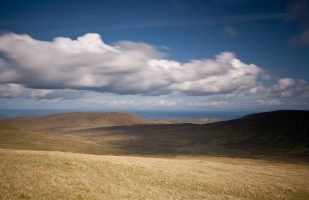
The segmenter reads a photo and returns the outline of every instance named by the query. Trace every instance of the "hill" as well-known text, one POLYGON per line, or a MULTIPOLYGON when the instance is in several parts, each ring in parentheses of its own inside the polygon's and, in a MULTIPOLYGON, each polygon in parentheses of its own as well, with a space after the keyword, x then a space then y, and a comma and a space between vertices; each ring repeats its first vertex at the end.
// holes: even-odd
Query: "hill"
POLYGON ((61 151, 66 152, 76 152, 94 154, 115 153, 116 151, 111 149, 107 146, 101 146, 89 141, 80 139, 80 138, 67 135, 54 135, 38 133, 20 129, 11 126, 0 122, 0 148, 11 149, 37 150, 61 151))
POLYGON ((182 123, 178 121, 149 121, 137 116, 125 113, 73 113, 36 117, 27 117, 4 120, 0 121, 0 199, 140 199, 301 199, 308 199, 309 194, 308 141, 308 111, 278 111, 249 115, 238 119, 204 124, 182 123))
MULTIPOLYGON (((309 111, 277 111, 273 112, 261 113, 246 116, 238 119, 205 124, 180 123, 176 121, 173 125, 171 122, 146 120, 141 117, 127 113, 72 113, 35 117, 26 117, 3 120, 2 123, 15 128, 15 134, 6 134, 7 139, 0 142, 0 147, 5 147, 10 143, 17 149, 23 149, 56 150, 87 153, 120 155, 167 156, 219 156, 276 158, 309 161, 309 144, 308 140, 309 126, 309 111), (60 148, 62 143, 58 141, 57 145, 50 145, 54 143, 47 141, 53 139, 61 140, 62 136, 66 141, 71 141, 77 145, 65 145, 60 148), (38 143, 40 137, 48 144, 44 145, 38 143), (71 148, 79 145, 86 148, 71 148), (15 140, 23 141, 23 143, 14 143, 15 140), (43 133, 54 133, 52 134, 41 134, 43 133)), ((0 130, 0 135, 3 139, 4 132, 0 130)))
POLYGON ((100 127, 113 126, 122 126, 138 124, 154 123, 151 121, 147 120, 140 116, 131 113, 121 112, 75 112, 71 113, 63 113, 43 116, 23 117, 12 118, 12 119, 1 120, 2 122, 15 127, 22 129, 34 131, 54 132, 58 132, 66 130, 86 128, 100 127))
POLYGON ((267 156, 273 156, 281 158, 298 158, 308 160, 309 147, 308 143, 309 115, 309 111, 276 111, 274 112, 262 113, 246 116, 238 119, 199 125, 199 124, 184 123, 180 124, 149 124, 129 126, 120 126, 93 128, 69 132, 67 133, 96 142, 102 145, 113 144, 114 147, 124 154, 143 155, 171 156, 180 155, 205 155, 222 156, 245 157, 255 157, 261 155, 265 158, 267 156))
POLYGON ((274 150, 291 151, 309 153, 309 111, 284 110, 270 112, 258 113, 242 117, 238 119, 217 123, 212 124, 206 127, 211 130, 216 132, 220 132, 219 129, 226 128, 233 136, 240 137, 244 137, 244 139, 228 143, 227 146, 235 148, 254 149, 258 151, 274 150))

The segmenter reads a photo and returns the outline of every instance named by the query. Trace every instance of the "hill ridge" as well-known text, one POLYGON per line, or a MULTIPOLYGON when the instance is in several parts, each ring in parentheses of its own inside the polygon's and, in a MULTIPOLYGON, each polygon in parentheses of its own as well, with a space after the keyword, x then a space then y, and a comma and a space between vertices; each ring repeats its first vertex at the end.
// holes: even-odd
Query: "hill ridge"
POLYGON ((70 112, 68 113, 62 113, 54 114, 39 116, 28 116, 18 117, 7 119, 1 120, 0 122, 8 124, 16 127, 33 131, 47 130, 51 131, 52 130, 57 132, 61 129, 72 128, 74 129, 80 127, 102 127, 120 125, 130 125, 150 123, 152 122, 140 116, 133 113, 125 112, 70 112))

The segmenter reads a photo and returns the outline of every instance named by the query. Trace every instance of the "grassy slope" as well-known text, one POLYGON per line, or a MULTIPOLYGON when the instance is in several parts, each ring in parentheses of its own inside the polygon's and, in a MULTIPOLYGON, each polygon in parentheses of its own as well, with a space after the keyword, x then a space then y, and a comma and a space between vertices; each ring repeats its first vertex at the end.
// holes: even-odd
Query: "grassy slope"
POLYGON ((15 127, 22 129, 33 131, 56 132, 60 132, 66 130, 88 128, 101 127, 122 125, 123 126, 127 125, 140 124, 154 123, 153 121, 147 120, 142 117, 136 115, 131 113, 119 112, 75 112, 73 113, 63 113, 43 116, 25 117, 18 117, 10 119, 2 120, 2 122, 15 127))
POLYGON ((295 158, 308 161, 309 137, 309 112, 303 111, 281 111, 275 112, 257 114, 234 120, 201 125, 197 124, 154 124, 137 116, 127 113, 71 113, 52 115, 40 117, 24 117, 1 121, 11 126, 13 125, 24 129, 16 129, 9 134, 0 125, 0 148, 8 148, 36 150, 54 150, 98 154, 129 155, 166 156, 184 155, 197 156, 205 155, 220 156, 247 157, 268 156, 282 158, 295 158), (101 125, 104 126, 124 123, 124 126, 96 127, 101 125), (52 129, 57 129, 57 134, 51 130, 52 129), (50 134, 40 134, 40 132, 48 133, 50 134), (32 126, 35 131, 30 130, 32 126), (65 124, 66 128, 62 128, 65 124))
MULTIPOLYGON (((49 126, 55 126, 62 118, 56 115, 56 121, 45 124, 32 117, 30 121, 21 123, 19 127, 28 127, 24 129, 19 129, 12 126, 20 124, 18 120, 13 123, 0 123, 0 149, 0 164, 0 199, 66 199, 182 199, 309 199, 309 168, 308 163, 293 164, 276 161, 267 161, 252 159, 229 158, 230 154, 239 158, 244 151, 240 152, 226 148, 225 143, 241 145, 246 141, 254 146, 259 145, 264 141, 255 134, 264 133, 263 138, 270 139, 276 137, 275 144, 282 145, 288 139, 295 135, 280 135, 280 133, 287 134, 292 130, 297 130, 297 139, 292 144, 299 141, 304 142, 301 138, 307 138, 307 118, 300 119, 287 119, 291 126, 287 126, 280 118, 275 121, 275 127, 270 126, 270 130, 261 125, 272 124, 268 118, 259 120, 254 116, 244 120, 217 123, 206 125, 183 124, 141 125, 84 129, 99 125, 96 119, 86 116, 87 120, 70 116, 65 125, 83 122, 83 127, 78 127, 79 131, 63 128, 57 129, 58 134, 41 134, 40 129, 49 130, 49 126), (137 155, 163 156, 180 155, 186 155, 186 157, 170 159, 122 156, 97 156, 90 154, 137 155), (36 123, 43 123, 37 125, 35 131, 29 131, 29 127, 36 123), (52 151, 80 152, 89 154, 76 154, 56 152, 52 151), (273 128, 277 128, 275 135, 269 134, 273 128), (27 149, 36 151, 21 151, 12 149, 27 149), (53 152, 43 152, 38 150, 48 150, 53 152), (225 156, 220 158, 214 156, 225 156)), ((103 125, 114 123, 129 122, 124 118, 110 120, 103 125)))
POLYGON ((101 156, 55 152, 8 150, 0 149, 0 199, 44 199, 80 199, 307 199, 309 195, 309 166, 282 163, 278 162, 274 163, 270 162, 246 159, 224 158, 184 159, 144 158, 139 157, 117 156, 101 156))
POLYGON ((269 150, 300 150, 298 152, 309 153, 309 111, 284 110, 280 111, 277 111, 253 114, 237 119, 214 124, 207 127, 217 129, 224 127, 229 130, 230 133, 234 135, 246 135, 251 136, 244 140, 234 141, 234 143, 228 146, 240 147, 250 149, 264 149, 269 148, 269 150), (299 147, 303 147, 303 149, 295 149, 299 147))
POLYGON ((18 129, 9 125, 3 124, 0 123, 0 148, 12 149, 35 150, 63 151, 68 152, 77 152, 82 153, 97 154, 112 153, 112 152, 116 153, 116 149, 112 149, 108 146, 102 146, 92 142, 80 139, 80 138, 69 136, 60 136, 29 132, 30 131, 22 130, 18 129))

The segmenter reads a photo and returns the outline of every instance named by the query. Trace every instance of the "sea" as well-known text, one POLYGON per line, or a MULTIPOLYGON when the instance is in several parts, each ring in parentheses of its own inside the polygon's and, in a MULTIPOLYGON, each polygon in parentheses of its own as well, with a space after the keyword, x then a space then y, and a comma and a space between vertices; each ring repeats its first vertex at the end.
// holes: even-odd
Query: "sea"
POLYGON ((0 112, 0 119, 3 119, 24 116, 36 116, 54 114, 60 113, 75 112, 130 112, 142 116, 147 119, 160 120, 185 119, 201 119, 208 118, 225 119, 223 120, 238 118, 255 112, 250 111, 219 111, 185 110, 62 110, 54 109, 50 110, 44 109, 2 109, 0 112))

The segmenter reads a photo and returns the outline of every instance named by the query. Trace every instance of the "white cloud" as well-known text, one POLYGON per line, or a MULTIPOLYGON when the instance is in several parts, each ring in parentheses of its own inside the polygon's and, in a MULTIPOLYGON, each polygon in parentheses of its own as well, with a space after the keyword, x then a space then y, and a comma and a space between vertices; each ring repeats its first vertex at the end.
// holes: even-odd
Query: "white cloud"
POLYGON ((244 63, 236 57, 233 53, 225 52, 217 55, 215 59, 208 59, 194 60, 184 63, 173 60, 165 59, 163 53, 159 51, 154 47, 149 44, 126 41, 119 42, 114 45, 109 45, 103 42, 99 34, 92 33, 79 37, 75 40, 68 38, 60 37, 56 38, 52 41, 42 41, 36 40, 27 35, 20 35, 11 33, 0 36, 0 83, 5 84, 19 84, 27 88, 50 89, 75 89, 90 90, 120 94, 131 94, 156 95, 174 93, 184 93, 188 95, 205 95, 232 92, 230 91, 249 89, 256 86, 256 80, 262 74, 262 70, 255 65, 244 63))
POLYGON ((107 105, 118 106, 135 106, 139 107, 144 106, 150 107, 148 106, 155 107, 171 107, 176 106, 179 102, 179 101, 167 99, 159 99, 143 100, 139 99, 141 100, 134 99, 136 100, 128 99, 117 99, 119 100, 114 100, 106 101, 105 103, 109 104, 107 105))
POLYGON ((264 93, 268 92, 268 89, 261 85, 257 85, 256 87, 252 87, 249 91, 250 94, 257 94, 264 93))
POLYGON ((289 78, 283 78, 278 80, 277 84, 276 84, 270 88, 269 92, 273 95, 275 95, 281 97, 293 97, 303 95, 308 95, 309 91, 309 87, 308 83, 304 80, 297 80, 289 78))
POLYGON ((151 65, 156 68, 166 73, 162 74, 168 76, 169 84, 167 88, 170 91, 178 91, 190 95, 204 95, 229 92, 236 90, 246 89, 255 86, 256 80, 260 74, 261 69, 252 64, 246 64, 237 59, 233 53, 223 52, 214 59, 197 60, 193 60, 188 63, 184 63, 182 64, 175 61, 162 60, 156 61, 157 65, 151 65))
POLYGON ((285 78, 281 78, 283 79, 278 79, 276 83, 268 88, 267 88, 262 85, 257 85, 256 87, 252 87, 249 91, 250 94, 259 95, 257 94, 262 94, 275 97, 291 97, 304 96, 309 95, 309 85, 305 80, 299 79, 285 78))
POLYGON ((256 101, 256 104, 264 106, 273 106, 280 105, 281 103, 281 101, 276 99, 265 99, 267 100, 263 99, 260 99, 256 101))
POLYGON ((17 84, 7 84, 3 85, 0 85, 0 97, 14 97, 20 95, 23 91, 23 90, 22 86, 21 86, 17 84))
POLYGON ((117 49, 111 46, 104 44, 99 34, 89 33, 81 37, 78 37, 77 40, 71 40, 70 38, 60 37, 55 38, 54 41, 55 46, 64 51, 65 51, 69 53, 78 53, 76 54, 83 53, 104 53, 109 51, 114 52, 119 52, 117 49))
POLYGON ((212 107, 219 107, 227 104, 228 102, 224 100, 220 99, 222 100, 210 100, 206 102, 200 102, 188 103, 187 106, 196 107, 207 107, 205 108, 209 107, 207 108, 212 107))
POLYGON ((26 88, 21 85, 17 84, 4 84, 0 85, 0 98, 4 98, 19 97, 29 97, 36 98, 45 97, 49 94, 53 92, 52 90, 42 89, 34 89, 26 88))
POLYGON ((271 79, 264 70, 253 64, 247 64, 241 61, 232 52, 223 52, 211 59, 192 60, 188 62, 181 62, 166 58, 163 52, 148 44, 126 41, 122 41, 112 45, 105 44, 98 34, 87 34, 74 40, 67 38, 57 38, 52 41, 42 41, 36 40, 27 35, 5 34, 0 37, 0 101, 3 107, 10 106, 16 108, 20 103, 30 105, 32 100, 32 105, 50 106, 59 107, 60 103, 63 107, 127 108, 180 108, 185 109, 189 108, 204 109, 241 108, 245 105, 255 107, 278 107, 287 106, 304 108, 308 107, 309 87, 307 81, 288 78, 279 79, 274 85, 267 86, 260 81, 271 79))

